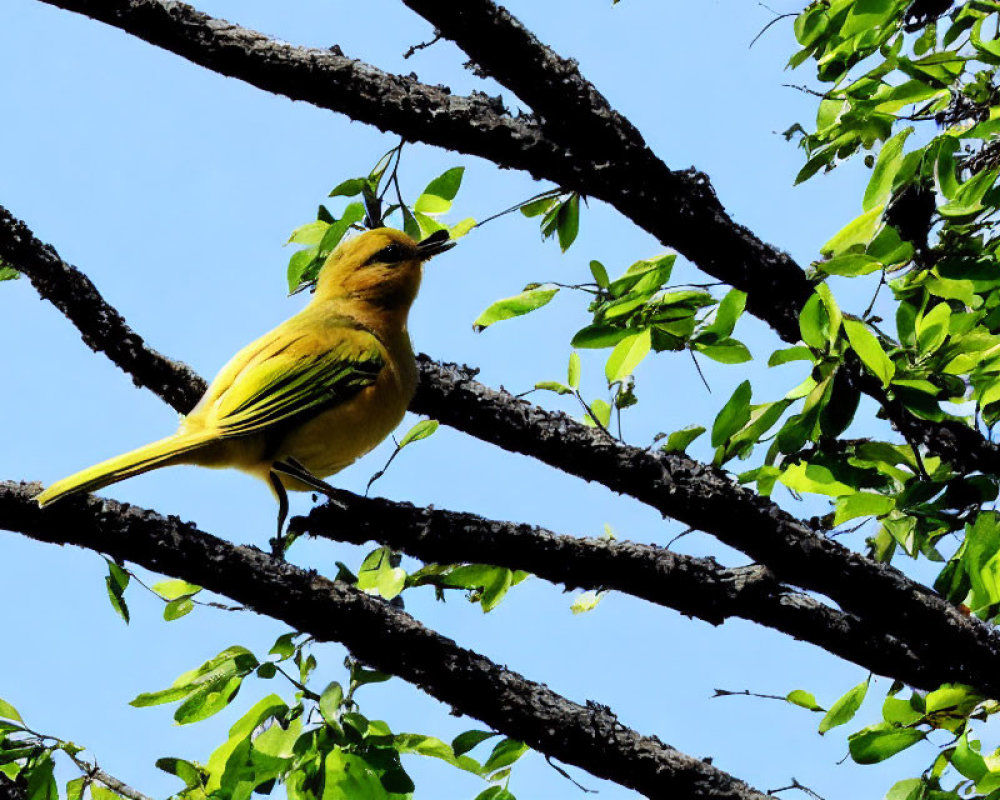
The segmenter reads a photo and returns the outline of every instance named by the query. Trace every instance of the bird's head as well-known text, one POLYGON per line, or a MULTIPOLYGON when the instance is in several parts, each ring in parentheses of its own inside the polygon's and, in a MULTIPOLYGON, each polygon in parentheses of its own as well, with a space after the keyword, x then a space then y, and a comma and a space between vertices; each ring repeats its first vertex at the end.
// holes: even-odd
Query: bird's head
POLYGON ((445 230, 437 231, 419 243, 401 231, 390 228, 378 228, 363 233, 342 243, 330 256, 318 275, 315 298, 320 301, 328 299, 354 299, 386 311, 407 311, 416 296, 420 284, 423 263, 430 258, 454 246, 445 230))

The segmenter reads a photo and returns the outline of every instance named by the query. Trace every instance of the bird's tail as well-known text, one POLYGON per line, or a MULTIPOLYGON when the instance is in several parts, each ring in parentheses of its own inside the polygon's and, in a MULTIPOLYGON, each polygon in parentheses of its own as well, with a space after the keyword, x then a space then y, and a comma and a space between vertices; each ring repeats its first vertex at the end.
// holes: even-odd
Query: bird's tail
POLYGON ((116 482, 161 467, 183 462, 180 456, 203 447, 216 437, 205 432, 176 434, 99 463, 52 484, 35 498, 40 506, 44 506, 70 494, 94 491, 116 482))

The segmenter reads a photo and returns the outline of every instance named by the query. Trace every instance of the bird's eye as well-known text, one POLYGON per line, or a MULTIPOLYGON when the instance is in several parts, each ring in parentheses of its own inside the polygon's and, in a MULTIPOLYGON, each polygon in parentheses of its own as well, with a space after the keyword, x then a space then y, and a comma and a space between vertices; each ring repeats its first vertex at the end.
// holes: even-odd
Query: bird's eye
POLYGON ((389 264, 397 263, 405 260, 410 255, 406 248, 396 243, 393 243, 381 249, 369 258, 366 264, 374 264, 376 263, 389 264))

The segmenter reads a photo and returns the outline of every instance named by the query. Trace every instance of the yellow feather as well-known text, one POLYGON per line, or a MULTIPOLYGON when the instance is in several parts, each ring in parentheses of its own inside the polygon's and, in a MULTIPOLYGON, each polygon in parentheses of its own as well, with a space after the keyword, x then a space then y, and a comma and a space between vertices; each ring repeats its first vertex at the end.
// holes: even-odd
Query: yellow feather
POLYGON ((40 506, 45 506, 69 494, 94 491, 108 485, 171 463, 182 463, 175 459, 186 453, 203 446, 211 435, 204 431, 197 434, 176 434, 107 460, 54 483, 35 498, 40 506))
POLYGON ((321 269, 312 302, 298 314, 238 352, 222 370, 174 435, 108 460, 53 484, 35 499, 43 506, 75 492, 91 491, 159 467, 184 463, 212 467, 236 467, 290 489, 306 489, 310 486, 286 474, 275 475, 275 463, 296 461, 317 479, 337 472, 381 442, 401 420, 416 388, 416 364, 406 328, 407 314, 419 288, 423 261, 451 246, 440 234, 419 244, 400 231, 384 228, 363 233, 338 247, 321 269))

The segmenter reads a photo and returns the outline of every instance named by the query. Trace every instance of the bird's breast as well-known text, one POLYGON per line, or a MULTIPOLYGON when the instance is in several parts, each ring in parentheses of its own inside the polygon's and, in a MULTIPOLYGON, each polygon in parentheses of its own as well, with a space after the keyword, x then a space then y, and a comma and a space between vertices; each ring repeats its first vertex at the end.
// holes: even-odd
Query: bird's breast
POLYGON ((292 431, 278 446, 273 456, 274 461, 289 457, 295 458, 317 477, 324 477, 340 471, 383 441, 400 423, 415 391, 417 379, 416 365, 411 350, 406 358, 390 358, 374 383, 364 388, 350 399, 324 410, 292 431))

